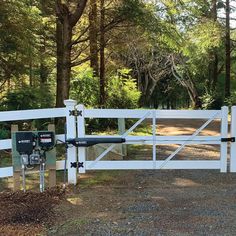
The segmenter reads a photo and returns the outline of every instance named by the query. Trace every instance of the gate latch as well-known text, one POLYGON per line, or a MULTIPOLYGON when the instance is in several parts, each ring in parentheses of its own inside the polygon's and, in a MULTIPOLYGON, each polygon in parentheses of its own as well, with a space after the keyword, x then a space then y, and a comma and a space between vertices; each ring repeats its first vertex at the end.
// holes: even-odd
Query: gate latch
POLYGON ((71 162, 70 165, 71 163, 71 168, 84 168, 84 163, 82 162, 71 162))
POLYGON ((231 137, 229 138, 221 138, 221 142, 235 142, 235 137, 231 137))

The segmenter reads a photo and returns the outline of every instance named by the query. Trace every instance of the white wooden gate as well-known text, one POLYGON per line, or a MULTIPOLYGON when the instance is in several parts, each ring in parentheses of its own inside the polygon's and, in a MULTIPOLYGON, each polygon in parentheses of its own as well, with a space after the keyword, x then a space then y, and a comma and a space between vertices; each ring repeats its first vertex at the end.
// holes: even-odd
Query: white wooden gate
POLYGON ((119 136, 105 136, 85 135, 85 118, 130 118, 139 119, 133 126, 124 133, 121 137, 126 139, 126 144, 147 144, 152 145, 153 150, 152 155, 153 156, 152 160, 142 160, 138 161, 126 160, 117 161, 113 160, 101 160, 105 155, 114 148, 116 144, 112 144, 102 153, 92 161, 90 160, 86 160, 86 147, 78 147, 78 161, 84 165, 79 168, 79 173, 84 173, 88 170, 129 169, 218 169, 222 172, 227 172, 227 142, 221 142, 228 137, 228 108, 223 106, 221 110, 158 110, 138 110, 104 109, 84 109, 83 105, 79 105, 75 107, 78 115, 77 120, 77 133, 79 138, 99 138, 101 137, 114 138, 119 136), (202 126, 191 135, 177 136, 156 136, 156 123, 159 119, 201 119, 205 120, 202 126), (180 152, 185 146, 191 144, 209 144, 220 145, 220 160, 172 160, 176 154, 180 152), (156 153, 156 144, 179 144, 180 146, 169 156, 164 160, 158 160, 156 153), (137 126, 146 119, 152 119, 152 136, 133 136, 129 135, 137 126), (199 136, 199 133, 209 124, 216 119, 221 119, 221 133, 217 136, 199 136))

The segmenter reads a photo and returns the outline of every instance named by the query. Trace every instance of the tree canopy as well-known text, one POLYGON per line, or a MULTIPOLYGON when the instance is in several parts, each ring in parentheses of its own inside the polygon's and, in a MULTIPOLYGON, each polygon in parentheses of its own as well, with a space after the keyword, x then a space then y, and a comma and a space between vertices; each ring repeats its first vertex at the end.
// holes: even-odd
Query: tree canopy
POLYGON ((235 20, 234 16, 236 1, 220 0, 124 0, 16 0, 12 1, 2 0, 0 7, 0 70, 1 110, 18 109, 23 108, 63 106, 63 99, 74 98, 88 106, 97 107, 132 108, 136 107, 173 108, 218 108, 224 104, 234 104, 236 97, 234 90, 236 85, 235 80, 235 20), (22 104, 27 98, 36 102, 22 104))

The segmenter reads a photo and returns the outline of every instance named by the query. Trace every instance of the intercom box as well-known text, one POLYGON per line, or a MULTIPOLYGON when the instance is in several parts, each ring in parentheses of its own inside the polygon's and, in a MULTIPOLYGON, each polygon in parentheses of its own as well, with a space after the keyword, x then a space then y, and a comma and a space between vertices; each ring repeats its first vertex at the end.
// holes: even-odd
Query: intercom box
MULTIPOLYGON (((16 171, 20 171, 21 169, 21 155, 29 155, 33 153, 33 150, 41 150, 41 154, 44 150, 46 150, 45 155, 46 153, 46 169, 55 169, 56 165, 56 159, 55 138, 55 133, 50 131, 18 131, 16 132, 12 132, 12 154, 13 170, 16 171)), ((37 171, 38 167, 39 166, 35 166, 34 170, 36 169, 37 171)))

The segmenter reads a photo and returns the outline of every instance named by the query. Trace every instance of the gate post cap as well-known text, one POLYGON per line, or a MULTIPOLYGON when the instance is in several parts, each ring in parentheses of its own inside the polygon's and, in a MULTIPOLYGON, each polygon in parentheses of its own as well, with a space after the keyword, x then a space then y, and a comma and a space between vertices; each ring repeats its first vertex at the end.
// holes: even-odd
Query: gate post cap
POLYGON ((66 106, 75 106, 77 103, 77 101, 70 99, 66 99, 68 100, 64 100, 65 107, 66 106))

